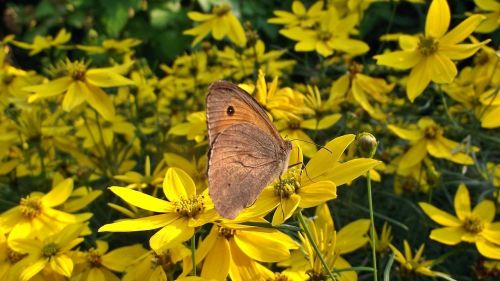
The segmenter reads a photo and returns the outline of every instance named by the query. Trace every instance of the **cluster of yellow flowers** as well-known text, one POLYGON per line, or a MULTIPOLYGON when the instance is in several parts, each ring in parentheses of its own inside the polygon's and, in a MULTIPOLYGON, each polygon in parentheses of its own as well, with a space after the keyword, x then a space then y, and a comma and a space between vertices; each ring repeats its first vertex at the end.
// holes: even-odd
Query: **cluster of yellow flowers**
MULTIPOLYGON (((359 274, 369 277, 408 280, 416 275, 453 280, 455 267, 441 266, 453 253, 425 259, 423 243, 413 256, 410 241, 428 241, 440 249, 466 242, 476 246, 469 249, 476 261, 476 278, 500 275, 500 222, 498 218, 500 199, 500 158, 495 148, 500 144, 500 54, 487 37, 481 42, 471 34, 498 32, 500 5, 496 0, 474 0, 477 8, 449 31, 452 16, 447 0, 431 0, 422 34, 386 34, 380 40, 385 47, 397 41, 401 50, 375 52, 360 37, 360 24, 374 2, 381 6, 403 1, 316 1, 310 5, 294 0, 289 10, 276 10, 266 23, 280 26, 279 34, 292 41, 293 50, 271 48, 248 23, 243 26, 229 4, 214 6, 210 13, 187 12, 196 25, 183 33, 194 37, 191 51, 153 69, 133 49, 144 42, 135 38, 104 40, 101 45, 71 45, 72 34, 63 28, 54 37, 37 35, 31 43, 19 41, 9 34, 0 43, 0 280, 129 280, 325 280, 356 281, 359 274), (287 172, 262 191, 256 202, 232 221, 218 216, 206 188, 207 155, 205 97, 209 84, 220 79, 235 81, 261 104, 283 136, 294 141, 287 172), (414 209, 407 214, 421 219, 401 222, 398 217, 391 217, 396 202, 383 206, 375 201, 375 215, 371 206, 371 181, 375 181, 375 198, 393 197, 414 209), (41 71, 19 68, 14 51, 27 50, 29 56, 41 56, 46 63, 41 71), (92 57, 97 54, 109 57, 105 65, 93 66, 92 57), (393 232, 391 225, 406 231, 414 227, 422 233, 393 232), (352 198, 365 200, 369 193, 370 211, 352 198), (364 258, 351 260, 345 255, 362 251, 364 258), (359 133, 365 131, 377 136, 378 141, 359 133), (372 248, 373 264, 365 258, 372 248), (472 197, 464 183, 474 187, 472 197), (345 207, 345 217, 335 213, 345 207), (478 201, 471 211, 471 198, 478 201), (394 258, 400 265, 391 269, 394 258), (449 189, 457 190, 452 200, 449 189), (376 256, 387 263, 377 264, 376 256), (408 74, 391 70, 410 70, 408 74), (456 216, 444 211, 454 209, 456 216)), ((408 1, 420 6, 426 1, 408 1)))

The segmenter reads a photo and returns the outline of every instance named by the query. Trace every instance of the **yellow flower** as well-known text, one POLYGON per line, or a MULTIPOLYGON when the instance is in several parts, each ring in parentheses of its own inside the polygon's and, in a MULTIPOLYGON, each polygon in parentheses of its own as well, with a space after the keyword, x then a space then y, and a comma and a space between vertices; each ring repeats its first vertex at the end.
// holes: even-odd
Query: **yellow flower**
POLYGON ((483 200, 471 210, 469 191, 465 185, 461 184, 456 192, 454 200, 454 206, 456 217, 445 212, 437 208, 430 204, 423 202, 418 203, 424 212, 435 222, 444 227, 432 230, 430 238, 441 243, 448 245, 455 245, 463 241, 469 243, 474 243, 480 254, 486 257, 494 259, 500 259, 500 222, 493 222, 495 215, 495 204, 489 200, 483 200))
POLYGON ((9 281, 14 281, 18 280, 19 272, 22 268, 22 263, 19 263, 28 255, 26 254, 20 253, 14 250, 7 244, 8 240, 0 228, 0 280, 9 281))
POLYGON ((85 226, 81 224, 75 224, 67 226, 57 233, 53 235, 49 236, 42 240, 30 239, 20 239, 12 240, 9 244, 16 252, 29 254, 22 262, 25 268, 20 272, 19 280, 24 281, 29 280, 36 275, 46 269, 52 270, 55 274, 70 277, 73 271, 74 266, 71 249, 81 243, 84 239, 79 237, 85 226))
MULTIPOLYGON (((351 253, 368 243, 367 231, 368 232, 370 223, 368 219, 359 219, 348 224, 338 231, 335 230, 334 223, 329 209, 326 203, 316 207, 316 220, 307 220, 308 227, 314 239, 330 270, 351 268, 350 263, 340 255, 351 253)), ((300 251, 294 251, 299 256, 295 256, 290 260, 285 262, 281 262, 277 265, 291 267, 283 272, 307 272, 311 280, 328 280, 328 275, 324 270, 322 264, 311 243, 302 232, 299 236, 302 246, 300 251)), ((339 273, 334 273, 338 281, 357 281, 357 274, 353 271, 346 271, 339 273)))
POLYGON ((126 219, 102 226, 99 231, 119 232, 142 231, 162 228, 150 238, 150 247, 156 250, 188 240, 194 235, 194 228, 205 224, 218 218, 206 190, 200 195, 196 195, 196 187, 193 181, 188 174, 177 168, 168 168, 163 184, 163 192, 165 196, 169 201, 159 199, 141 192, 118 186, 110 187, 110 190, 128 203, 145 210, 156 212, 161 214, 134 219, 126 219))
POLYGON ((496 164, 492 162, 488 162, 486 167, 490 175, 489 177, 493 180, 492 181, 493 186, 498 187, 500 187, 500 164, 496 164))
MULTIPOLYGON (((103 144, 107 147, 112 147, 114 141, 115 135, 121 135, 131 143, 134 138, 136 129, 134 125, 126 120, 125 116, 115 115, 112 119, 104 120, 94 117, 92 111, 87 111, 84 118, 79 119, 75 124, 76 130, 76 136, 84 139, 82 145, 86 148, 93 148, 99 145, 103 144)), ((136 141, 135 144, 139 144, 136 141)))
POLYGON ((476 31, 480 33, 489 33, 493 32, 497 30, 500 24, 500 3, 495 0, 474 0, 476 5, 482 13, 486 18, 478 27, 476 31))
POLYGON ((398 273, 402 279, 409 278, 414 274, 426 276, 437 277, 449 277, 447 274, 435 271, 431 269, 435 261, 433 260, 426 260, 423 258, 424 244, 421 245, 413 257, 412 252, 410 245, 405 239, 404 241, 404 254, 395 247, 393 245, 389 245, 395 256, 395 260, 400 263, 401 267, 398 273))
MULTIPOLYGON (((308 162, 303 170, 297 166, 290 169, 272 184, 265 188, 252 208, 258 213, 264 213, 264 210, 270 210, 276 207, 271 224, 276 225, 280 224, 292 216, 294 212, 298 207, 303 208, 308 208, 316 206, 337 197, 337 187, 350 182, 356 178, 364 174, 381 162, 371 159, 359 158, 342 163, 338 162, 344 151, 354 139, 355 135, 346 135, 334 139, 324 146, 326 149, 319 150, 308 162)), ((302 152, 294 145, 289 161, 290 165, 296 165, 303 162, 302 152)))
MULTIPOLYGON (((176 265, 182 262, 183 271, 182 272, 177 280, 188 274, 189 267, 191 267, 191 251, 182 244, 178 244, 167 248, 156 250, 151 250, 144 254, 136 258, 135 262, 128 267, 125 274, 121 280, 126 281, 161 280, 171 280, 167 278, 167 274, 171 274, 173 270, 175 270, 176 265)), ((199 281, 204 281, 201 278, 199 281)))
POLYGON ((181 169, 187 173, 194 181, 197 187, 197 191, 201 193, 205 187, 202 185, 206 185, 207 157, 206 153, 197 159, 193 156, 190 160, 181 156, 177 154, 167 152, 163 154, 163 158, 166 163, 168 167, 176 167, 181 169))
POLYGON ((295 50, 301 52, 317 51, 322 56, 327 57, 333 54, 335 50, 345 52, 351 55, 359 55, 365 53, 369 50, 369 46, 365 43, 359 40, 349 38, 350 33, 354 31, 354 27, 358 22, 358 17, 355 15, 351 15, 341 18, 335 8, 332 6, 321 16, 319 24, 315 29, 307 29, 300 27, 293 27, 280 30, 280 33, 286 37, 299 42, 295 46, 295 50))
POLYGON ((233 281, 242 280, 257 280, 258 272, 257 261, 264 262, 275 262, 287 259, 290 255, 290 250, 298 248, 296 242, 287 235, 275 229, 257 227, 234 224, 215 224, 208 235, 200 244, 196 253, 196 263, 204 261, 201 273, 201 277, 218 280, 226 280, 228 275, 233 281))
POLYGON ((114 52, 124 54, 131 53, 133 52, 132 48, 142 43, 142 41, 138 39, 132 38, 127 38, 123 40, 108 39, 103 41, 101 46, 95 46, 77 45, 77 48, 85 51, 92 54, 95 53, 114 52))
POLYGON ((34 92, 29 98, 28 102, 33 102, 39 99, 53 97, 64 93, 62 104, 62 109, 69 112, 86 101, 92 107, 96 110, 107 120, 113 120, 115 113, 114 105, 111 99, 101 88, 114 87, 134 84, 133 82, 120 74, 128 70, 132 63, 105 68, 86 69, 88 65, 81 61, 76 61, 72 62, 67 60, 64 65, 65 76, 56 79, 44 84, 23 88, 27 91, 34 92))
POLYGON ((247 40, 243 28, 238 20, 232 12, 230 7, 227 4, 222 6, 214 6, 211 14, 205 14, 197 12, 188 12, 188 17, 193 20, 201 23, 197 26, 191 29, 184 31, 184 34, 196 36, 192 44, 193 46, 198 43, 211 32, 214 39, 221 40, 227 35, 231 41, 240 46, 246 46, 247 40))
MULTIPOLYGON (((379 238, 377 232, 375 232, 376 250, 377 252, 382 253, 389 249, 392 239, 393 239, 392 230, 391 226, 386 222, 385 221, 379 238)), ((370 242, 371 244, 371 239, 370 242)))
POLYGON ((51 35, 43 37, 45 36, 36 35, 34 39, 32 44, 27 43, 13 40, 11 43, 21 48, 31 50, 29 54, 31 56, 35 55, 46 49, 53 47, 57 47, 62 45, 68 42, 71 38, 71 33, 68 33, 63 27, 58 33, 54 39, 51 35))
POLYGON ((13 240, 28 237, 34 237, 42 239, 59 231, 69 224, 74 224, 88 220, 93 214, 87 213, 77 215, 71 214, 55 209, 64 203, 69 197, 73 189, 73 180, 69 178, 54 184, 51 191, 46 194, 38 192, 34 192, 27 196, 21 199, 19 205, 4 212, 0 217, 0 223, 5 231, 10 232, 9 236, 9 240, 13 240))
POLYGON ((411 142, 411 148, 405 153, 400 161, 399 169, 406 169, 420 163, 428 153, 437 158, 444 158, 459 164, 467 165, 471 165, 474 163, 472 158, 467 154, 470 153, 479 151, 479 148, 472 146, 467 146, 448 139, 444 137, 444 130, 430 118, 426 117, 420 119, 416 128, 406 129, 392 125, 388 125, 388 129, 399 137, 411 142))
POLYGON ((165 172, 165 168, 163 163, 159 163, 151 175, 151 170, 150 157, 147 155, 144 168, 145 170, 144 175, 141 174, 135 171, 128 171, 122 175, 117 175, 113 177, 116 179, 128 183, 127 188, 135 189, 138 190, 150 187, 158 188, 157 187, 161 186, 165 172))
POLYGON ((450 10, 446 0, 433 0, 431 4, 427 15, 425 27, 425 36, 401 36, 399 42, 400 46, 403 50, 375 56, 378 64, 404 70, 412 68, 406 84, 407 95, 411 102, 421 94, 431 81, 441 84, 451 83, 457 74, 457 69, 452 60, 461 60, 471 56, 483 45, 489 42, 489 40, 474 44, 458 44, 465 39, 474 31, 485 17, 477 14, 469 17, 463 21, 451 31, 447 32, 450 22, 450 10))
POLYGON ((189 140, 193 140, 198 143, 200 143, 204 141, 206 137, 206 129, 207 131, 206 122, 206 112, 194 112, 189 114, 187 118, 187 122, 181 123, 174 126, 167 133, 176 136, 185 136, 189 140))
POLYGON ((85 252, 77 252, 73 259, 75 264, 74 267, 73 278, 83 281, 94 281, 119 280, 117 276, 112 272, 124 272, 127 267, 139 257, 148 252, 139 244, 121 247, 108 252, 109 247, 107 242, 102 240, 96 240, 96 248, 91 248, 85 252))
POLYGON ((323 12, 323 1, 317 1, 307 10, 302 2, 295 0, 292 4, 292 12, 280 10, 272 11, 276 17, 268 19, 268 23, 279 24, 284 25, 288 27, 298 26, 305 27, 311 27, 315 24, 319 22, 319 19, 323 12))

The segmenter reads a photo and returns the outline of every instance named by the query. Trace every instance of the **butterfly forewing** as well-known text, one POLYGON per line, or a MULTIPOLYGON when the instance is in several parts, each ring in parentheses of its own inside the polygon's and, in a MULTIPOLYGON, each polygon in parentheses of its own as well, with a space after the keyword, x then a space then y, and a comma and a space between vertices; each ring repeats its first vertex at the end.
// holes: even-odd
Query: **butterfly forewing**
POLYGON ((229 127, 217 136, 212 147, 208 171, 209 187, 209 193, 219 214, 224 217, 232 219, 236 217, 241 210, 254 202, 263 189, 267 185, 280 175, 287 165, 289 151, 282 150, 269 134, 264 133, 256 126, 246 123, 240 123, 229 127))

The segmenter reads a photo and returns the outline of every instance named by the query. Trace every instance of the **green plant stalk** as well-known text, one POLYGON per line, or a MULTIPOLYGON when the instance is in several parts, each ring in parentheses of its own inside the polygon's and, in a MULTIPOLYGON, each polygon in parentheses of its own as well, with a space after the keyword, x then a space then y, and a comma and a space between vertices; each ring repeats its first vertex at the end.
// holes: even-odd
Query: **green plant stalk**
POLYGON ((328 266, 323 256, 313 238, 310 232, 302 214, 301 210, 300 209, 297 213, 297 217, 299 221, 302 226, 305 233, 308 239, 313 247, 321 262, 324 268, 327 272, 329 276, 332 280, 336 281, 335 277, 334 277, 333 273, 328 266))
POLYGON ((367 176, 368 200, 369 206, 371 227, 370 228, 371 243, 372 251, 373 273, 374 278, 373 279, 374 281, 378 281, 377 263, 376 250, 375 230, 374 219, 373 203, 372 196, 372 192, 370 174, 368 171, 367 176))
POLYGON ((195 248, 195 244, 196 236, 194 233, 191 239, 190 247, 192 256, 192 275, 195 276, 196 276, 196 265, 195 248))

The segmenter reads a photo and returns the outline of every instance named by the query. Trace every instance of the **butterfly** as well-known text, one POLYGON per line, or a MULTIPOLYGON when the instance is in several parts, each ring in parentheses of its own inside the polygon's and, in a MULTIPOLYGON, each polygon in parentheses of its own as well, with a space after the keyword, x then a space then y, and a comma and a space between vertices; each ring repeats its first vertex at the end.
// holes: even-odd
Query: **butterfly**
POLYGON ((292 146, 290 141, 285 140, 281 137, 262 106, 255 99, 242 89, 228 81, 216 81, 209 87, 206 99, 206 109, 209 145, 208 164, 208 189, 216 210, 223 218, 234 219, 245 208, 252 205, 263 189, 286 171, 292 146))

